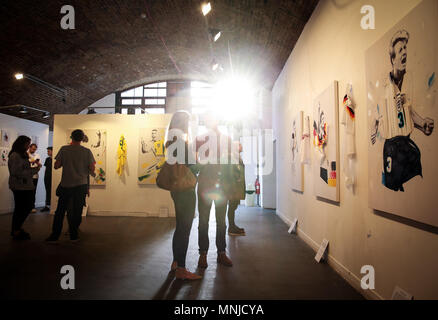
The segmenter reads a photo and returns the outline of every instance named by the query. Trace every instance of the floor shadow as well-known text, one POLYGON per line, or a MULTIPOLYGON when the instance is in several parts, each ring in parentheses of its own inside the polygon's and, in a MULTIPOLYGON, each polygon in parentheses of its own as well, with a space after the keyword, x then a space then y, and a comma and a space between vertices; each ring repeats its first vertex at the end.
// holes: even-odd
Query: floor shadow
MULTIPOLYGON (((199 280, 192 281, 186 280, 181 280, 175 279, 175 272, 170 272, 162 285, 155 295, 153 296, 152 300, 196 300, 199 295, 203 279, 199 280), (189 287, 188 292, 182 292, 184 288, 186 288, 189 287)), ((196 273, 204 277, 204 269, 197 268, 196 273)))

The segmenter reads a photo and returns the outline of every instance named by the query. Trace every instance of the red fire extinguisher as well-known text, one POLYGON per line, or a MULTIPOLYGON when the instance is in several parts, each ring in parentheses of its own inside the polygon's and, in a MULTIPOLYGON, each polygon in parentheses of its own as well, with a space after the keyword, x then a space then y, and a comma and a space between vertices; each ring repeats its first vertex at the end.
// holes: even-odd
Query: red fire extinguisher
POLYGON ((259 195, 260 193, 260 185, 258 177, 257 177, 255 182, 255 186, 256 194, 259 195))

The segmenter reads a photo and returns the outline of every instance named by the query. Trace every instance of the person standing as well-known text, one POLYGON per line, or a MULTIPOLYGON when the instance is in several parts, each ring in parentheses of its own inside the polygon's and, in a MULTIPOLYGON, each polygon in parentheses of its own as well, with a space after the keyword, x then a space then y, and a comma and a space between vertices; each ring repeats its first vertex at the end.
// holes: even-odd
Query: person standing
POLYGON ((198 232, 199 250, 198 268, 208 268, 207 258, 207 254, 209 247, 209 238, 208 234, 210 213, 213 202, 215 206, 216 222, 216 234, 217 262, 228 267, 232 267, 232 261, 226 254, 226 224, 225 220, 227 200, 223 188, 222 170, 224 166, 220 164, 220 153, 221 139, 226 139, 229 143, 229 137, 223 137, 218 128, 218 121, 212 115, 208 115, 206 120, 206 124, 209 130, 207 134, 197 138, 197 151, 200 156, 215 160, 216 163, 208 163, 201 166, 198 178, 198 200, 199 222, 198 232), (203 155, 204 144, 209 146, 203 155), (216 152, 216 155, 210 155, 210 152, 216 152), (215 145, 218 150, 213 150, 215 145), (212 139, 217 141, 208 141, 212 139))
MULTIPOLYGON (((196 203, 196 198, 195 187, 182 191, 171 191, 171 196, 174 202, 176 217, 176 226, 172 241, 173 257, 173 262, 171 266, 171 271, 175 271, 175 278, 183 280, 197 280, 202 278, 202 277, 187 270, 185 266, 187 252, 192 225, 195 213, 196 203)), ((175 143, 184 141, 184 165, 188 166, 192 173, 196 176, 197 172, 197 165, 189 163, 189 153, 191 149, 189 147, 190 138, 189 133, 189 126, 190 114, 185 111, 178 111, 173 115, 169 126, 168 137, 172 134, 172 139, 166 142, 166 150, 175 143)), ((177 147, 171 155, 178 161, 181 161, 178 158, 180 150, 177 147)), ((192 158, 195 159, 194 155, 192 158)))
POLYGON ((47 148, 47 153, 48 157, 46 159, 44 164, 45 168, 44 181, 46 192, 46 203, 45 207, 41 210, 41 212, 45 212, 50 211, 51 196, 51 192, 52 168, 52 160, 53 146, 52 148, 51 146, 47 148))
MULTIPOLYGON (((29 157, 29 161, 31 165, 32 169, 33 168, 41 167, 41 160, 40 156, 36 152, 38 148, 36 144, 32 143, 29 147, 28 151, 29 157)), ((33 198, 33 204, 32 213, 36 213, 36 208, 35 204, 36 200, 36 196, 37 188, 39 177, 38 173, 37 173, 33 175, 33 183, 35 187, 34 189, 33 198)))
POLYGON ((67 210, 67 217, 69 225, 69 233, 71 242, 79 240, 78 233, 78 229, 82 219, 82 211, 88 191, 88 179, 89 175, 95 175, 95 160, 90 149, 80 146, 83 140, 85 135, 83 131, 78 129, 73 131, 71 135, 72 143, 61 148, 55 158, 54 169, 62 168, 62 177, 56 193, 59 198, 58 203, 53 222, 52 231, 51 235, 45 240, 49 242, 56 242, 61 234, 65 213, 67 210))
POLYGON ((22 229, 24 222, 32 209, 34 201, 34 192, 35 186, 33 182, 33 176, 41 169, 41 164, 37 163, 35 167, 31 167, 27 151, 31 141, 29 137, 25 136, 19 136, 13 144, 9 154, 8 167, 10 175, 9 178, 9 187, 12 191, 14 196, 14 209, 12 221, 11 235, 14 240, 30 240, 30 235, 22 229))
MULTIPOLYGON (((243 162, 240 155, 236 153, 233 157, 235 157, 237 163, 233 162, 227 166, 224 184, 224 190, 228 203, 227 215, 228 219, 228 234, 236 236, 245 236, 245 229, 238 227, 235 223, 235 212, 241 200, 245 200, 245 190, 246 192, 245 183, 245 171, 243 162)), ((242 151, 242 146, 237 142, 239 145, 238 150, 239 154, 242 151)))

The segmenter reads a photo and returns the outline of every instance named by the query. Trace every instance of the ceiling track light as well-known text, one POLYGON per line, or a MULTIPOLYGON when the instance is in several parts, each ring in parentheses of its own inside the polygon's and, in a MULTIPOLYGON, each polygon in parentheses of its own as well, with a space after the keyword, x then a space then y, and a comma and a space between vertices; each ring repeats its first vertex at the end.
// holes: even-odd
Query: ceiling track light
POLYGON ((210 36, 213 41, 214 42, 215 42, 219 39, 221 35, 221 31, 218 29, 209 29, 210 36))
POLYGON ((45 112, 42 117, 43 119, 47 119, 50 118, 50 112, 45 112))
POLYGON ((29 74, 25 74, 19 72, 14 74, 15 79, 20 81, 21 80, 25 78, 46 88, 54 92, 63 99, 64 103, 65 102, 66 90, 58 87, 47 82, 43 80, 29 74))
POLYGON ((205 17, 211 10, 211 5, 209 1, 208 3, 204 3, 202 6, 202 12, 205 17))
POLYGON ((87 114, 96 114, 97 113, 94 108, 88 108, 88 110, 87 114))
POLYGON ((19 111, 21 114, 27 114, 29 112, 26 107, 21 107, 19 111))

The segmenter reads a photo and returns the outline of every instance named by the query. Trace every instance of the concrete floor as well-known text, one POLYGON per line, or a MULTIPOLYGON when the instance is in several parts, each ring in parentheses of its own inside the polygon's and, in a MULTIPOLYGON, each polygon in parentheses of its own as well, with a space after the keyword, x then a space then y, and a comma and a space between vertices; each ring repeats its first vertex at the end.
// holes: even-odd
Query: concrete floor
MULTIPOLYGON (((198 270, 204 277, 201 281, 193 282, 176 281, 168 274, 172 259, 171 242, 174 229, 174 218, 86 217, 81 226, 81 242, 72 244, 65 235, 59 245, 53 245, 43 242, 50 232, 52 217, 41 213, 31 215, 23 226, 32 236, 32 241, 14 242, 9 238, 11 215, 0 216, 0 298, 15 299, 266 299, 362 299, 361 295, 355 290, 326 264, 317 264, 314 259, 314 252, 298 237, 287 233, 288 227, 271 211, 254 208, 238 207, 237 224, 247 230, 247 237, 227 237, 228 252, 234 263, 234 267, 217 266, 216 261, 214 218, 210 223, 210 251, 208 257, 209 267, 204 271, 198 270), (71 265, 75 268, 76 290, 62 290, 60 286, 61 277, 60 270, 63 265, 71 265)), ((186 266, 192 271, 196 270, 197 258, 197 218, 193 224, 186 266)))

